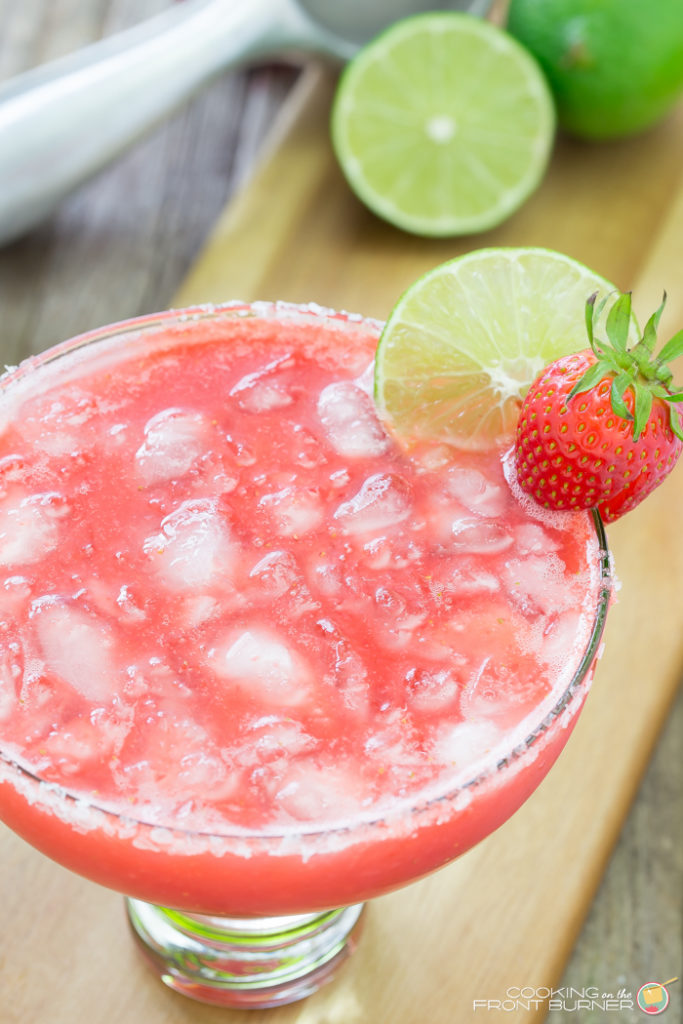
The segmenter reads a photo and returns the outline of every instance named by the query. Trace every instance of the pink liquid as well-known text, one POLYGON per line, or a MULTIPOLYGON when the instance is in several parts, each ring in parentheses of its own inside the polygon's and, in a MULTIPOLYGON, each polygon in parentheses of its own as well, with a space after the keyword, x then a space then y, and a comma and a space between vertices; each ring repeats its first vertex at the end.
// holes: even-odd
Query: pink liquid
POLYGON ((455 453, 440 445, 401 451, 377 421, 368 391, 376 336, 374 325, 283 310, 279 320, 267 317, 170 318, 156 331, 88 346, 11 380, 0 408, 0 750, 0 813, 10 826, 55 859, 104 884, 153 902, 216 914, 288 913, 343 905, 383 892, 445 863, 500 825, 540 782, 567 739, 591 674, 557 710, 592 640, 602 586, 599 544, 591 519, 581 513, 546 519, 512 493, 499 454, 455 453), (530 751, 525 743, 545 722, 530 751))

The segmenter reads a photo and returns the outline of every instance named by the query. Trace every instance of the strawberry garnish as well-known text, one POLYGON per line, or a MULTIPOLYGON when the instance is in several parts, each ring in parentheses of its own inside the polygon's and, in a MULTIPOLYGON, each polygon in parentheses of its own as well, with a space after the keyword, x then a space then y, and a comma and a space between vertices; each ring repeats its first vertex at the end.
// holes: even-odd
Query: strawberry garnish
POLYGON ((514 454, 519 485, 547 509, 598 509, 604 521, 611 522, 636 506, 671 472, 683 449, 683 419, 679 407, 683 394, 675 391, 669 362, 683 353, 683 330, 678 332, 655 354, 656 333, 667 296, 649 320, 638 342, 630 348, 627 343, 632 322, 630 293, 616 299, 605 322, 607 341, 596 338, 595 328, 606 299, 596 305, 596 294, 586 302, 586 324, 590 349, 561 358, 547 367, 532 384, 521 408, 514 454))

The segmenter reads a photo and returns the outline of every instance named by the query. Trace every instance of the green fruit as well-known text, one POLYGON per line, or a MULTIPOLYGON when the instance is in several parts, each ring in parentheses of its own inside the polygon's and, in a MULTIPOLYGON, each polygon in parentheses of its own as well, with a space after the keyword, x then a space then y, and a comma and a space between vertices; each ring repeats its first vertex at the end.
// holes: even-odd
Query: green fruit
POLYGON ((683 89, 683 0, 510 0, 507 29, 537 58, 548 78, 556 100, 560 125, 572 134, 591 139, 605 139, 634 134, 652 125, 668 112, 683 89))
POLYGON ((514 212, 537 187, 545 171, 554 139, 555 111, 546 78, 527 50, 502 30, 484 20, 457 12, 427 12, 398 22, 361 50, 346 68, 340 80, 332 110, 331 129, 335 153, 351 188, 372 211, 399 228, 424 236, 460 235, 492 228, 514 212))
POLYGON ((585 348, 585 303, 594 292, 608 300, 601 311, 603 322, 617 295, 611 284, 578 262, 558 252, 539 248, 491 248, 472 251, 431 270, 409 287, 390 314, 376 351, 374 378, 375 401, 381 417, 393 432, 409 443, 424 438, 442 440, 464 449, 481 449, 513 440, 523 395, 544 366, 563 355, 585 348))

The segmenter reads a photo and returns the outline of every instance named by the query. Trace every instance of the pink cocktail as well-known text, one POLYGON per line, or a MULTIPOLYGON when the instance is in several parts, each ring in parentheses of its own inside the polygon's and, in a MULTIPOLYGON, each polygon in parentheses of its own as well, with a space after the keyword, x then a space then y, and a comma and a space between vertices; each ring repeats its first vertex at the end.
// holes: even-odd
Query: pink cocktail
POLYGON ((499 826, 540 783, 568 738, 589 685, 610 594, 604 536, 598 519, 584 513, 547 515, 518 495, 500 451, 458 453, 443 445, 398 446, 377 420, 370 392, 377 323, 312 307, 260 304, 169 313, 120 324, 70 341, 4 376, 0 405, 0 817, 55 861, 126 894, 135 937, 168 985, 223 1005, 272 1005, 305 995, 327 978, 355 944, 362 902, 443 866, 499 826))

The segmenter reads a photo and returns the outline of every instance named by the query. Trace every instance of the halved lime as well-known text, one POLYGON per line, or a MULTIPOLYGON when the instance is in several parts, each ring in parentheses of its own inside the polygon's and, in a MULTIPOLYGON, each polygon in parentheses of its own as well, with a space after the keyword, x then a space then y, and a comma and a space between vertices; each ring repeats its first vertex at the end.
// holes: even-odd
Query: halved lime
MULTIPOLYGON (((424 438, 443 439, 461 447, 480 448, 511 440, 524 394, 543 367, 559 357, 588 347, 585 319, 585 302, 592 293, 619 295, 609 282, 564 254, 540 248, 489 248, 471 252, 432 269, 409 288, 391 313, 379 341, 375 365, 375 399, 380 414, 393 431, 407 440, 424 438)), ((602 325, 614 300, 608 298, 597 326, 602 325)))
POLYGON ((342 74, 333 105, 331 126, 333 146, 348 183, 361 200, 377 214, 400 228, 422 235, 437 236, 460 235, 493 227, 518 208, 537 186, 545 170, 554 137, 555 117, 553 101, 545 79, 535 59, 505 31, 479 18, 456 12, 431 12, 399 21, 361 50, 342 74))

